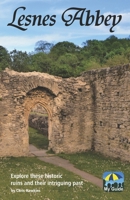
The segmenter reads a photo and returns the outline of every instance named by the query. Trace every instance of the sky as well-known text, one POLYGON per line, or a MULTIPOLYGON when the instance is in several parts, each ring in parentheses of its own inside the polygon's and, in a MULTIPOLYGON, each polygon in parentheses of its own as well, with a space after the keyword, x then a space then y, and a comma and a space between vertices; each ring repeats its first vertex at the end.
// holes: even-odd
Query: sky
MULTIPOLYGON (((125 38, 129 37, 130 33, 130 0, 120 0, 116 1, 112 0, 107 1, 105 0, 57 0, 0 0, 0 45, 4 47, 9 51, 11 51, 15 49, 23 51, 30 52, 34 51, 35 46, 36 42, 41 40, 49 42, 55 44, 59 42, 66 41, 72 42, 77 45, 81 46, 84 41, 92 39, 103 40, 107 38, 113 34, 119 38, 125 38), (33 26, 33 15, 41 15, 42 22, 44 18, 46 19, 45 24, 38 26, 37 22, 33 26), (80 8, 85 9, 81 19, 83 25, 81 26, 79 22, 79 19, 83 11, 80 11, 77 15, 77 19, 73 21, 75 15, 77 11, 73 9, 66 11, 68 9, 72 7, 80 8), (100 15, 104 15, 104 20, 100 26, 95 26, 97 14, 96 10, 100 10, 100 15), (110 32, 114 18, 113 16, 109 19, 108 15, 115 16, 115 22, 118 22, 119 16, 123 16, 121 20, 118 24, 113 27, 114 32, 110 32), (90 25, 85 25, 88 18, 88 11, 90 11, 90 15, 94 15, 94 22, 90 25), (68 20, 70 19, 69 15, 71 14, 73 23, 66 27, 63 19, 68 20), (28 30, 23 31, 16 27, 12 26, 6 26, 10 23, 14 24, 18 26, 18 22, 20 23, 22 28, 26 29, 28 30), (108 22, 106 23, 110 25, 105 26, 104 22, 107 18, 108 22), (62 18, 64 11, 65 13, 64 18, 62 18), (54 18, 55 22, 50 19, 54 18), (48 20, 46 15, 49 15, 48 20), (26 7, 24 9, 19 7, 26 7), (15 18, 13 17, 15 12, 15 18)), ((93 19, 91 17, 89 22, 93 19)), ((100 17, 99 23, 101 19, 100 17)))

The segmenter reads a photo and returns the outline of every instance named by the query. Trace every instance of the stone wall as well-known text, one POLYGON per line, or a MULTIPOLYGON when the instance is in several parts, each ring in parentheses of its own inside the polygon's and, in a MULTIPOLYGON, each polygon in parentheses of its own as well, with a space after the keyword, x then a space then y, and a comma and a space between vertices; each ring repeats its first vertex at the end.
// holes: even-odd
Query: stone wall
POLYGON ((117 67, 98 70, 94 70, 83 74, 84 80, 90 79, 91 90, 93 95, 92 96, 93 106, 92 110, 93 114, 93 120, 94 124, 93 129, 93 136, 92 145, 94 150, 102 153, 109 156, 114 157, 120 158, 124 160, 130 160, 130 64, 125 66, 121 66, 117 67))
POLYGON ((31 109, 38 104, 45 108, 48 114, 48 126, 49 148, 52 148, 56 152, 63 152, 70 153, 84 151, 92 149, 112 157, 119 157, 122 159, 130 161, 130 83, 129 85, 130 77, 130 65, 116 67, 84 72, 79 78, 72 78, 64 79, 46 74, 37 72, 25 73, 20 73, 8 70, 8 69, 0 73, 0 111, 1 109, 0 118, 0 156, 27 156, 29 151, 28 136, 28 119, 31 109))
POLYGON ((84 151, 91 148, 92 121, 91 117, 91 113, 87 112, 87 107, 89 107, 91 103, 91 95, 89 90, 90 86, 85 82, 78 78, 63 79, 61 78, 52 76, 47 74, 35 72, 29 73, 20 73, 12 71, 8 69, 0 73, 0 107, 1 111, 0 116, 0 156, 24 156, 28 155, 29 151, 28 124, 29 113, 36 104, 39 104, 45 108, 48 114, 48 128, 49 148, 51 148, 56 152, 71 152, 84 151), (86 103, 86 94, 88 100, 86 103), (81 113, 86 110, 86 113, 81 113))

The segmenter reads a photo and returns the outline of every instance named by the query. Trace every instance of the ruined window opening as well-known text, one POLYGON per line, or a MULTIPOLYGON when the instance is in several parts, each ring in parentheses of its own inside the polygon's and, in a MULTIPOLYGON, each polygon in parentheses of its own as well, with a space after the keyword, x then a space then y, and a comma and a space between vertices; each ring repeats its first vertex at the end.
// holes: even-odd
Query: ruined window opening
POLYGON ((35 146, 40 149, 48 149, 49 142, 48 137, 48 114, 44 107, 42 105, 38 104, 37 104, 31 109, 28 121, 29 127, 29 144, 33 144, 35 146))
POLYGON ((122 124, 117 124, 117 128, 120 129, 120 125, 122 124))
POLYGON ((103 126, 103 122, 101 120, 100 122, 100 126, 103 126))
POLYGON ((79 92, 82 92, 82 88, 78 88, 79 92))

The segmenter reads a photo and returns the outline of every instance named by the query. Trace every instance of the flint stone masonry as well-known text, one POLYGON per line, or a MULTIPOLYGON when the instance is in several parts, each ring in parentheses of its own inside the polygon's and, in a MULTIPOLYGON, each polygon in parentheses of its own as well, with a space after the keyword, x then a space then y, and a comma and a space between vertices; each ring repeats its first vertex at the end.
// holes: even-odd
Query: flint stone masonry
POLYGON ((130 65, 116 67, 97 70, 93 70, 83 73, 79 78, 69 78, 65 79, 47 74, 38 72, 24 73, 20 73, 7 69, 0 73, 0 152, 0 156, 28 156, 29 154, 28 122, 29 114, 33 107, 38 104, 45 108, 48 114, 48 127, 49 149, 53 149, 56 153, 61 152, 69 153, 80 152, 88 150, 93 150, 105 154, 103 155, 120 158, 123 160, 130 161, 130 65))

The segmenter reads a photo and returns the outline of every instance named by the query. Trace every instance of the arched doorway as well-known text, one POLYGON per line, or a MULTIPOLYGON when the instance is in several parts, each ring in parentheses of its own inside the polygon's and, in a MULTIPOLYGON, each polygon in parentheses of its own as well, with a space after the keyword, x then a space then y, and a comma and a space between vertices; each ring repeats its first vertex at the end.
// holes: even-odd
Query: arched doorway
POLYGON ((28 92, 25 99, 24 110, 25 121, 26 127, 26 133, 28 137, 28 146, 29 144, 29 133, 28 135, 29 119, 30 113, 33 113, 35 109, 39 110, 41 109, 45 111, 46 111, 46 113, 48 120, 47 119, 48 127, 48 147, 46 148, 51 149, 52 147, 53 140, 52 137, 52 114, 54 98, 52 94, 50 94, 48 90, 46 88, 38 87, 28 92))
POLYGON ((48 149, 49 142, 48 135, 48 114, 45 108, 40 104, 36 104, 31 110, 29 116, 28 122, 29 128, 28 126, 29 140, 29 144, 31 144, 35 146, 40 149, 48 149))

